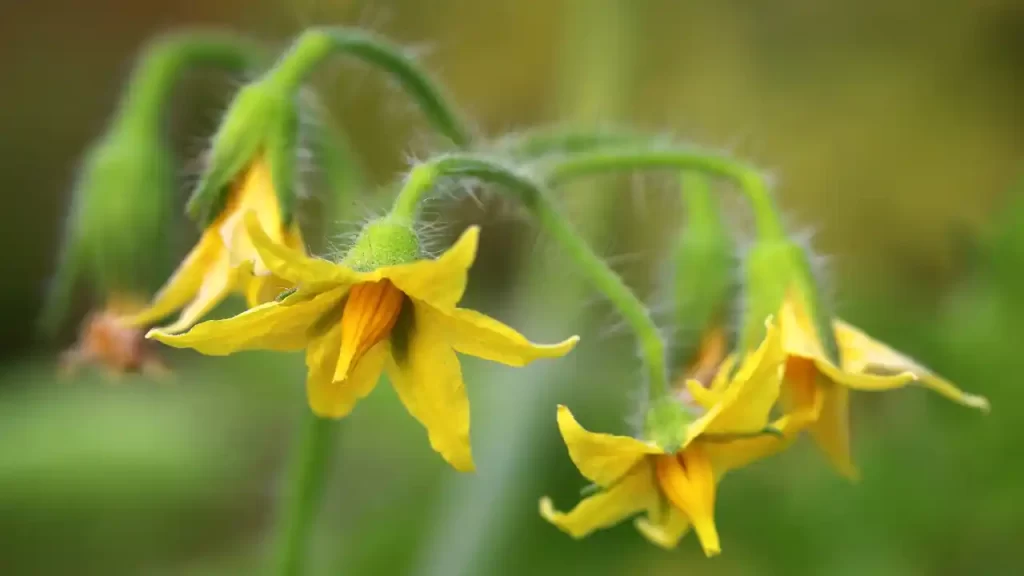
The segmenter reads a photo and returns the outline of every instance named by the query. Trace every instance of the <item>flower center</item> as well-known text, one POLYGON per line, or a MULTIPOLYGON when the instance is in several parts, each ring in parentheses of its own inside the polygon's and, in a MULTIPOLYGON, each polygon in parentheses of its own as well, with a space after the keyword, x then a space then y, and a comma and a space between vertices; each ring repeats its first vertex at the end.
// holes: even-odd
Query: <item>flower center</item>
POLYGON ((719 553, 720 549, 719 539, 713 515, 716 485, 711 463, 703 449, 698 444, 692 444, 676 455, 663 455, 656 458, 655 465, 657 480, 662 492, 672 505, 684 513, 693 525, 706 554, 710 556, 719 553))
POLYGON ((343 311, 341 321, 341 350, 334 380, 341 381, 346 379, 351 370, 365 353, 388 336, 398 319, 406 296, 388 280, 357 284, 350 289, 343 311))

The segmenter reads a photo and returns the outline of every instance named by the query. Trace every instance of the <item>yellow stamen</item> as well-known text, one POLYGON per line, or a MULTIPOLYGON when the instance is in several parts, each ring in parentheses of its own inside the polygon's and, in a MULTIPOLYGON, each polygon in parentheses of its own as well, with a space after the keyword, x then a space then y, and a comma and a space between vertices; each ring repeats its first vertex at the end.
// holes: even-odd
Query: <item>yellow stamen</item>
POLYGON ((787 386, 787 392, 794 409, 799 410, 812 410, 815 405, 818 392, 817 387, 817 369, 812 360, 792 356, 787 359, 785 369, 785 379, 787 386))
POLYGON ((350 370, 367 351, 387 337, 397 321, 406 296, 388 280, 381 281, 357 284, 350 289, 342 315, 341 351, 334 378, 335 382, 345 380, 350 370))
POLYGON ((685 514, 693 525, 706 555, 710 557, 720 553, 720 543, 713 517, 716 486, 711 463, 707 456, 699 445, 693 444, 677 455, 665 455, 656 457, 656 475, 662 492, 671 503, 685 514))

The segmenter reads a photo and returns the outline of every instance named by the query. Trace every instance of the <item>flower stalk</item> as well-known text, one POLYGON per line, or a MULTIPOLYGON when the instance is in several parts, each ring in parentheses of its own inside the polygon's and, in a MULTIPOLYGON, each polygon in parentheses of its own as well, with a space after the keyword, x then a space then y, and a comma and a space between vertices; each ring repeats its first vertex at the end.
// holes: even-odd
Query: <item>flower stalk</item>
POLYGON ((663 147, 624 147, 620 149, 600 150, 566 156, 549 162, 543 169, 544 181, 554 188, 576 179, 603 173, 639 170, 657 170, 692 171, 725 178, 737 184, 750 202, 754 214, 757 236, 762 239, 785 238, 784 228, 763 175, 754 167, 726 156, 689 148, 663 147))
POLYGON ((137 131, 159 130, 173 89, 183 72, 197 65, 214 66, 228 70, 241 71, 254 69, 261 59, 259 50, 253 42, 243 37, 224 32, 209 30, 196 30, 172 33, 156 38, 145 47, 119 106, 112 130, 137 131))
POLYGON ((298 442, 299 448, 289 469, 288 490, 279 523, 280 529, 276 546, 276 574, 283 576, 297 576, 303 573, 309 536, 322 498, 336 426, 332 420, 320 417, 307 410, 303 410, 303 430, 298 442))
POLYGON ((471 133, 456 111, 448 102, 440 87, 422 70, 416 60, 402 48, 379 37, 361 30, 329 27, 307 29, 295 42, 268 74, 269 79, 287 93, 294 93, 314 69, 334 53, 342 53, 354 56, 386 71, 392 75, 418 104, 432 125, 459 147, 466 147, 471 141, 471 133))
POLYGON ((394 203, 391 214, 396 217, 415 220, 420 203, 440 179, 446 177, 470 177, 500 184, 528 209, 538 223, 570 257, 598 291, 611 301, 633 329, 638 339, 645 366, 652 399, 663 398, 667 393, 667 378, 665 346, 657 327, 644 304, 574 230, 553 205, 543 184, 530 176, 491 158, 469 154, 448 154, 414 167, 394 203))

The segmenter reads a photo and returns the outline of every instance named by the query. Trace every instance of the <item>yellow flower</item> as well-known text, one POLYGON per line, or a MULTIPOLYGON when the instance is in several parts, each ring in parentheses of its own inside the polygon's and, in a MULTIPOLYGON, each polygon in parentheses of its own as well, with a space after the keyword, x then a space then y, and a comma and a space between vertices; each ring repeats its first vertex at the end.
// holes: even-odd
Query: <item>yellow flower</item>
POLYGON ((274 189, 269 165, 263 156, 258 156, 239 176, 227 196, 224 207, 218 216, 204 232, 197 244, 147 308, 131 318, 130 323, 139 326, 150 324, 177 310, 182 310, 178 320, 162 329, 163 333, 174 333, 187 330, 232 292, 244 292, 250 307, 268 301, 290 286, 272 275, 259 257, 243 222, 243 215, 251 211, 256 212, 261 227, 273 241, 301 251, 304 247, 297 222, 287 227, 282 224, 279 202, 274 189))
POLYGON ((769 325, 765 342, 746 358, 740 370, 730 379, 734 358, 728 359, 708 389, 695 380, 687 381, 691 394, 706 413, 689 425, 683 446, 675 453, 667 453, 658 445, 629 437, 589 432, 580 426, 566 407, 558 407, 558 424, 571 458, 582 474, 600 488, 600 492, 583 500, 569 513, 555 511, 550 498, 540 500, 540 512, 544 518, 575 538, 581 538, 642 512, 647 514, 635 521, 636 528, 651 542, 665 548, 674 548, 692 524, 706 555, 713 556, 720 552, 719 538, 714 520, 714 508, 717 484, 725 473, 776 452, 789 443, 802 424, 790 415, 771 424, 779 435, 762 434, 780 390, 783 360, 778 330, 769 325))
POLYGON ((479 229, 470 227, 453 247, 436 260, 420 260, 362 271, 319 259, 310 258, 275 243, 249 218, 249 234, 263 261, 274 274, 297 285, 297 291, 279 300, 253 308, 231 319, 201 323, 187 333, 175 336, 153 330, 151 336, 174 347, 192 347, 205 354, 224 355, 245 349, 306 350, 308 400, 312 409, 318 416, 339 418, 348 414, 358 400, 371 392, 384 370, 405 406, 426 428, 432 445, 456 470, 473 470, 469 438, 469 407, 456 352, 520 367, 536 359, 565 356, 575 345, 577 336, 551 346, 533 344, 516 331, 478 312, 456 307, 466 288, 467 273, 475 258, 479 229))
POLYGON ((852 461, 849 434, 849 390, 879 391, 898 388, 911 384, 919 384, 963 405, 987 411, 990 403, 984 397, 968 394, 909 358, 874 340, 856 328, 838 319, 832 319, 831 324, 841 360, 839 367, 828 358, 813 322, 802 300, 793 292, 783 303, 779 319, 784 350, 787 358, 782 396, 789 409, 801 413, 811 421, 809 432, 840 472, 852 478, 857 478, 857 471, 852 461))

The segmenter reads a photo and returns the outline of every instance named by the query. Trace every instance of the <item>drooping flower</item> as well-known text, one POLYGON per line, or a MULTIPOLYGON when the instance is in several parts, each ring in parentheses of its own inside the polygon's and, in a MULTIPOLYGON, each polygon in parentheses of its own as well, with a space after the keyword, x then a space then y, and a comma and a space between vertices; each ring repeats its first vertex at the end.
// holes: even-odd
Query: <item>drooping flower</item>
POLYGON ((600 491, 582 501, 569 513, 557 512, 549 498, 540 500, 540 512, 544 518, 575 538, 582 538, 596 530, 609 527, 640 513, 647 513, 635 521, 636 528, 651 542, 664 548, 674 548, 692 525, 707 556, 713 556, 721 551, 714 515, 717 484, 727 472, 779 451, 789 443, 803 424, 794 416, 785 416, 768 426, 769 416, 780 391, 783 359, 779 330, 769 326, 766 338, 758 350, 748 356, 733 377, 731 368, 735 358, 728 359, 709 389, 694 380, 688 381, 688 388, 704 413, 687 427, 683 442, 677 450, 667 451, 657 443, 628 437, 590 432, 580 427, 566 406, 558 408, 558 424, 571 458, 583 476, 595 484, 600 491))
POLYGON ((150 324, 181 308, 180 317, 173 323, 161 329, 165 333, 175 333, 188 329, 232 292, 244 293, 250 307, 271 300, 291 285, 272 274, 263 263, 254 247, 243 220, 245 213, 254 212, 261 228, 273 242, 298 250, 305 249, 297 222, 284 224, 269 164, 263 156, 258 156, 241 173, 229 191, 220 214, 205 230, 196 245, 146 309, 131 317, 131 323, 140 326, 150 324))
POLYGON ((116 377, 126 373, 140 373, 150 375, 166 374, 167 369, 160 357, 144 339, 144 329, 126 324, 124 316, 142 308, 142 299, 126 296, 113 296, 108 299, 105 307, 101 310, 90 313, 82 323, 77 341, 62 357, 61 365, 63 373, 72 374, 85 366, 97 366, 106 370, 108 374, 116 377))
POLYGON ((791 410, 803 412, 810 418, 809 432, 840 472, 854 479, 858 474, 851 457, 849 427, 849 390, 884 391, 914 384, 924 386, 962 405, 988 411, 989 401, 983 397, 966 393, 911 359, 874 340, 856 328, 838 319, 828 319, 839 357, 838 364, 830 359, 817 327, 807 310, 807 304, 794 289, 785 300, 779 315, 786 365, 783 397, 791 410))
POLYGON ((155 330, 149 335, 171 346, 193 348, 204 354, 223 355, 247 349, 306 350, 308 400, 313 411, 321 417, 341 418, 350 412, 357 401, 371 392, 384 371, 406 407, 426 428, 432 446, 456 469, 466 471, 474 469, 469 440, 469 407, 456 352, 520 367, 540 358, 560 357, 568 353, 579 339, 575 336, 555 345, 535 345, 506 325, 473 310, 458 308, 476 252, 478 228, 469 228, 449 251, 436 259, 422 259, 413 230, 385 219, 369 224, 341 264, 307 257, 270 240, 251 215, 246 222, 253 244, 270 272, 294 284, 298 289, 278 300, 258 306, 230 319, 205 322, 178 336, 155 330))

